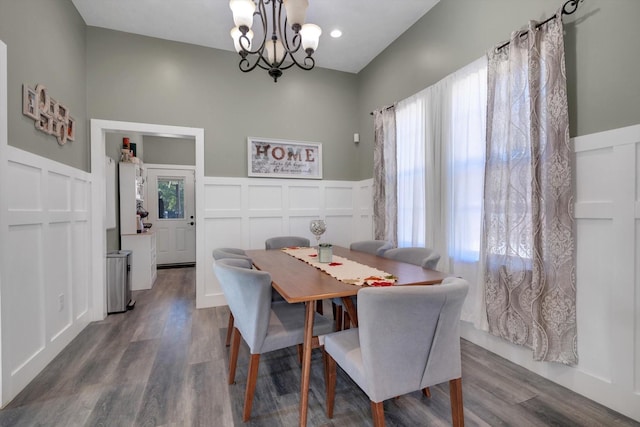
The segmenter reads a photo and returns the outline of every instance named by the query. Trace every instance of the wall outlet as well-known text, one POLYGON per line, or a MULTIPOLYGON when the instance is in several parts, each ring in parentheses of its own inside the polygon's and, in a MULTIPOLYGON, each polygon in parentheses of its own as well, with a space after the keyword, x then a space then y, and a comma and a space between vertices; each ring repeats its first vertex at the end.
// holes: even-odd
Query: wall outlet
POLYGON ((64 308, 65 298, 64 294, 60 294, 58 297, 59 306, 59 310, 60 312, 63 311, 64 308))

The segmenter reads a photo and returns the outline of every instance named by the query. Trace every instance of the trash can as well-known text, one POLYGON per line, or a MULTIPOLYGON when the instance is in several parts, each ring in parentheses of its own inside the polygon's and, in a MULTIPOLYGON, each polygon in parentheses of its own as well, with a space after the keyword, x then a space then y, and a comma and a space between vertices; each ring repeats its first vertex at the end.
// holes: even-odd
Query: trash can
POLYGON ((131 299, 131 257, 132 251, 126 250, 112 251, 107 253, 106 273, 107 285, 107 313, 114 313, 123 312, 133 307, 134 302, 131 299))

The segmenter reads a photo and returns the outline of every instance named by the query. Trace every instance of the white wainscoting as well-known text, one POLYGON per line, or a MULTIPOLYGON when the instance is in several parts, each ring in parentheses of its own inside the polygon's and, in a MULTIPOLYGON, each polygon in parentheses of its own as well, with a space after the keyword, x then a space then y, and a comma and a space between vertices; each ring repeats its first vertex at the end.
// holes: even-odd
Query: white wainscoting
POLYGON ((295 235, 307 237, 315 244, 315 238, 309 231, 309 220, 320 218, 326 220, 327 230, 321 241, 347 247, 353 241, 371 239, 373 234, 372 215, 372 179, 356 182, 346 181, 246 178, 221 178, 205 177, 204 215, 205 249, 208 258, 205 276, 205 289, 206 307, 226 304, 217 281, 211 267, 212 263, 211 252, 216 247, 237 247, 245 249, 263 249, 265 240, 270 237, 282 235, 295 235))
POLYGON ((575 213, 577 232, 577 308, 579 364, 574 368, 548 363, 532 362, 530 351, 513 345, 482 332, 463 322, 463 336, 504 357, 556 382, 626 415, 640 422, 640 125, 579 137, 574 139, 576 158, 576 194, 575 213))
POLYGON ((2 405, 6 404, 40 372, 89 322, 91 275, 90 191, 91 179, 90 174, 6 145, 2 148, 0 184, 1 204, 0 238, 2 246, 1 270, 3 279, 0 285, 2 322, 2 405))

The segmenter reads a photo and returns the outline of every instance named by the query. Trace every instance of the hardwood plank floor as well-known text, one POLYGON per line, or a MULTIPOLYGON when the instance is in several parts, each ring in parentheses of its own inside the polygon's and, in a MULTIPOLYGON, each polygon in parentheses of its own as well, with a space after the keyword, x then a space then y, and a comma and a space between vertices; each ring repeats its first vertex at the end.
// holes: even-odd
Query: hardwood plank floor
MULTIPOLYGON (((298 422, 300 371, 295 347, 262 355, 251 420, 247 423, 241 422, 249 354, 246 345, 241 346, 235 385, 227 386, 228 352, 224 345, 228 312, 226 307, 195 310, 195 268, 159 269, 157 282, 152 290, 135 292, 136 308, 126 313, 110 315, 103 321, 92 323, 0 413, 0 426, 296 426, 298 422)), ((462 340, 463 392, 466 426, 640 426, 640 424, 551 382, 464 340, 462 340)), ((321 353, 315 349, 312 358, 311 387, 309 399, 309 426, 355 426, 372 425, 369 400, 339 368, 336 389, 336 400, 333 420, 325 416, 324 380, 321 353)), ((417 392, 384 402, 387 426, 449 426, 451 421, 448 384, 433 387, 430 400, 417 392)), ((328 304, 323 312, 332 313, 328 304)))

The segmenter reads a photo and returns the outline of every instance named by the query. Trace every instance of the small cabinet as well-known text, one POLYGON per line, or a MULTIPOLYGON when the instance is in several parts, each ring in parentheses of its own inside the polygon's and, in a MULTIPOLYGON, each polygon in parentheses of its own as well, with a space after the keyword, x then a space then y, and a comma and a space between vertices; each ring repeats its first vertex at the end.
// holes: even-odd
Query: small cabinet
POLYGON ((131 260, 131 290, 136 290, 151 289, 157 277, 156 252, 156 234, 151 232, 121 236, 121 245, 123 249, 132 251, 131 260))

